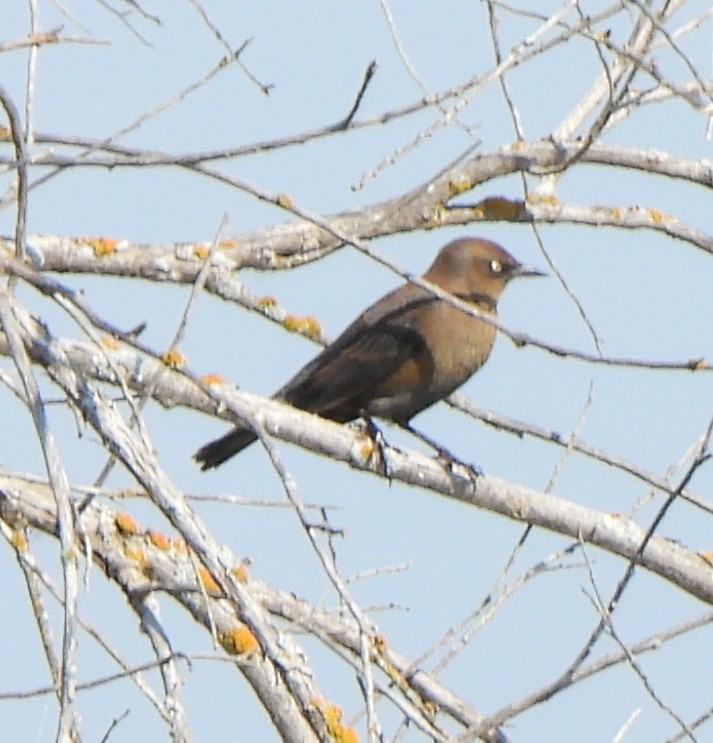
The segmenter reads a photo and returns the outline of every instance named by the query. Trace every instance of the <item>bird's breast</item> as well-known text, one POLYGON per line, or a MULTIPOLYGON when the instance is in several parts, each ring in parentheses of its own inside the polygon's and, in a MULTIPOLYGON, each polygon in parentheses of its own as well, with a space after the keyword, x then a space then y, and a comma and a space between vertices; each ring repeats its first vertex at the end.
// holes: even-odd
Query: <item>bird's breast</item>
POLYGON ((423 322, 427 329, 424 333, 434 365, 434 382, 436 387, 449 390, 444 394, 448 394, 464 382, 485 363, 492 349, 496 333, 494 326, 462 311, 443 301, 439 301, 437 311, 430 313, 423 322))
POLYGON ((496 332, 493 326, 466 313, 441 300, 436 300, 415 311, 403 324, 414 337, 413 352, 376 388, 367 409, 370 414, 399 421, 406 421, 425 408, 447 396, 467 380, 487 359, 492 348, 496 332))

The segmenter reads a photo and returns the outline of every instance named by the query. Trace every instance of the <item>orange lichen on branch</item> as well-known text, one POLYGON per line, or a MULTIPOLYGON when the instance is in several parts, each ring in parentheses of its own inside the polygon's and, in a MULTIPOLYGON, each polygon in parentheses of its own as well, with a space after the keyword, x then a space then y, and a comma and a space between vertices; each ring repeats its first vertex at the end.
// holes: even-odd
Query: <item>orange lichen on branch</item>
POLYGON ((244 625, 243 624, 218 634, 218 639, 223 648, 231 655, 254 655, 259 649, 259 644, 250 630, 244 625))
POLYGON ((460 176, 448 181, 448 192, 450 197, 456 196, 471 189, 474 186, 471 180, 464 176, 460 176))
POLYGON ((230 571, 231 573, 239 583, 243 584, 247 583, 249 576, 247 566, 244 562, 236 566, 232 567, 230 571))
POLYGON ((473 211, 484 219, 499 221, 522 221, 527 215, 527 210, 522 200, 511 200, 504 197, 489 197, 479 202, 473 207, 473 211))
POLYGON ((119 512, 115 518, 115 524, 117 528, 121 533, 134 535, 140 533, 141 530, 138 524, 131 515, 125 512, 119 512))
POLYGON ((220 593, 221 591, 220 587, 208 570, 203 566, 199 566, 198 571, 198 576, 203 587, 210 593, 220 593))
POLYGON ((100 340, 101 344, 110 350, 114 350, 118 349, 119 345, 116 339, 109 335, 103 335, 100 340))
POLYGON ((285 328, 291 331, 296 332, 298 328, 301 321, 300 317, 293 315, 289 314, 284 317, 283 324, 285 328))
POLYGON ((170 545, 173 550, 182 554, 188 554, 188 549, 186 543, 184 539, 180 537, 170 538, 170 545))
POLYGON ((169 539, 163 534, 157 530, 149 529, 148 532, 148 538, 152 545, 161 550, 165 551, 170 549, 171 544, 169 539))
POLYGON ((127 558, 138 563, 141 570, 145 571, 148 566, 149 561, 144 551, 139 547, 131 545, 127 545, 124 550, 124 553, 127 558))
POLYGON ((307 337, 314 339, 318 339, 321 335, 321 326, 318 320, 312 316, 301 317, 289 314, 283 319, 283 326, 287 329, 293 332, 297 332, 307 337))
POLYGON ((258 309, 262 310, 262 311, 275 308, 278 304, 277 300, 272 296, 267 295, 262 297, 258 299, 256 304, 258 309))
POLYGON ((221 376, 217 374, 207 374, 199 376, 199 380, 203 383, 209 385, 217 384, 221 384, 225 382, 225 379, 221 376))
POLYGON ((322 330, 319 322, 315 317, 310 315, 303 318, 303 322, 301 331, 303 335, 313 339, 318 339, 321 335, 322 330))
POLYGON ((19 552, 22 553, 26 552, 28 548, 27 538, 24 532, 20 530, 12 530, 10 541, 13 548, 19 552))
POLYGON ((548 194, 533 192, 527 196, 527 202, 534 204, 543 204, 549 206, 553 206, 557 205, 558 201, 556 197, 552 194, 548 194))
POLYGON ((205 245, 197 245, 193 247, 193 251, 194 256, 200 260, 206 260, 210 254, 210 250, 209 246, 205 245))
POLYGON ((347 726, 342 723, 343 713, 341 709, 336 705, 314 700, 313 704, 323 716, 327 728, 327 732, 336 743, 358 743, 359 738, 356 732, 353 728, 347 726))
POLYGON ((96 256, 99 257, 115 254, 116 250, 119 241, 117 239, 102 237, 88 237, 83 238, 79 238, 79 242, 89 245, 93 250, 96 256))
POLYGON ((185 367, 187 362, 186 358, 177 348, 172 348, 162 353, 160 356, 161 361, 168 367, 174 369, 180 369, 185 367))

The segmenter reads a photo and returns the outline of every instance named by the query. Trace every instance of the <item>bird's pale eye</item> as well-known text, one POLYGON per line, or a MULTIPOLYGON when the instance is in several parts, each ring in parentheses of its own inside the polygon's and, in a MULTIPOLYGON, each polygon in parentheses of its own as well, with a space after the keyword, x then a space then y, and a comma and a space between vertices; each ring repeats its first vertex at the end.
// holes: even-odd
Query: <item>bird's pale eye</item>
POLYGON ((492 259, 489 264, 490 269, 493 274, 500 274, 503 270, 503 264, 498 259, 492 259))

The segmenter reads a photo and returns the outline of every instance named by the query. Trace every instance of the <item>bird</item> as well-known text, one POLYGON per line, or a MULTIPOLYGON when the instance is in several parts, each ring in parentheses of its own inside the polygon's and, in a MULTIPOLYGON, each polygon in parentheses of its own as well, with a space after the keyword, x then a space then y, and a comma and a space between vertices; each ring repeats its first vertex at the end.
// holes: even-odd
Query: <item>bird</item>
MULTIPOLYGON (((423 287, 410 282, 402 285, 375 302, 274 394, 273 398, 339 423, 345 423, 361 417, 370 420, 372 416, 390 421, 410 430, 410 421, 415 415, 451 394, 484 365, 490 355, 496 336, 495 326, 462 310, 423 287)), ((517 277, 546 275, 534 267, 522 264, 496 243, 485 239, 465 237, 451 241, 442 248, 422 278, 481 312, 495 315, 499 298, 509 281, 517 277)), ((215 468, 255 441, 257 434, 248 425, 237 425, 225 435, 204 445, 193 456, 202 471, 215 468)))

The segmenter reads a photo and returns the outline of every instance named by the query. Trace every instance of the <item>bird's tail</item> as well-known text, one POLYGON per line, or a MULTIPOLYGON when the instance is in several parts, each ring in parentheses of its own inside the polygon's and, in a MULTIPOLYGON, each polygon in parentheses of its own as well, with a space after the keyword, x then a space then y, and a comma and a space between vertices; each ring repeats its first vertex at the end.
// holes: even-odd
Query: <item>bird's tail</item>
POLYGON ((254 442, 257 438, 256 434, 248 428, 241 428, 233 429, 223 436, 204 445, 194 455, 194 459, 203 471, 216 467, 254 442))

